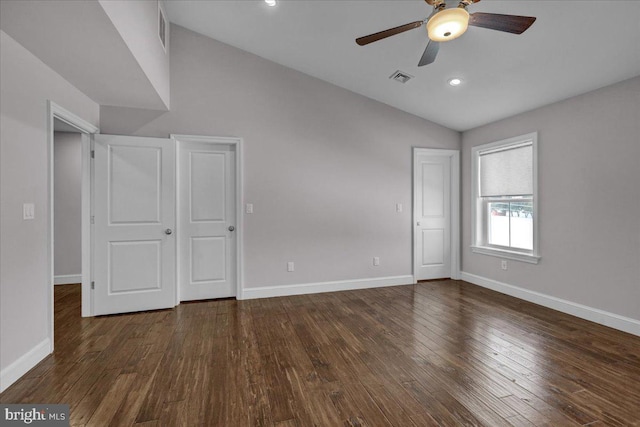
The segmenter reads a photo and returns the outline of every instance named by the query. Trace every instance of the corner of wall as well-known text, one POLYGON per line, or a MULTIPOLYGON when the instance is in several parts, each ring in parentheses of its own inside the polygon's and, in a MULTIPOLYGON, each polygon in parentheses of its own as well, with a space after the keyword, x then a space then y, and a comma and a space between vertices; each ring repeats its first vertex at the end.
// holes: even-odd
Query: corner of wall
POLYGON ((17 380, 24 375, 46 357, 51 353, 51 343, 49 338, 46 338, 18 359, 8 366, 0 371, 0 393, 3 392, 17 380))
POLYGON ((634 319, 577 303, 526 289, 473 274, 462 272, 461 279, 467 282, 489 289, 523 300, 555 310, 583 319, 635 335, 640 336, 640 320, 634 319))

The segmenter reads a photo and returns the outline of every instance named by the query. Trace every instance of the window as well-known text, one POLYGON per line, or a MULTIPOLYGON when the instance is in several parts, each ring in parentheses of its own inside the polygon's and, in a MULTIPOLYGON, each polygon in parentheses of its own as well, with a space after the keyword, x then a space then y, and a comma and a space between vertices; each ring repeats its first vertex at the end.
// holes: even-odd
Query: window
POLYGON ((537 234, 537 133, 533 133, 472 148, 473 207, 473 252, 491 255, 538 264, 537 234))

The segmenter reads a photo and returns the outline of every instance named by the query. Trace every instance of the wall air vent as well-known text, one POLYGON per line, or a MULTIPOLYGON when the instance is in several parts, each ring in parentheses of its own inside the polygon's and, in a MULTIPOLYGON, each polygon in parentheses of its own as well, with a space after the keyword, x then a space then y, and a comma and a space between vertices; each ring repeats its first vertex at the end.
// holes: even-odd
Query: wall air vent
POLYGON ((162 45, 166 52, 166 42, 167 24, 164 13, 158 1, 158 32, 160 40, 162 45))
POLYGON ((404 84, 414 77, 412 76, 399 70, 395 72, 389 77, 389 78, 404 84))

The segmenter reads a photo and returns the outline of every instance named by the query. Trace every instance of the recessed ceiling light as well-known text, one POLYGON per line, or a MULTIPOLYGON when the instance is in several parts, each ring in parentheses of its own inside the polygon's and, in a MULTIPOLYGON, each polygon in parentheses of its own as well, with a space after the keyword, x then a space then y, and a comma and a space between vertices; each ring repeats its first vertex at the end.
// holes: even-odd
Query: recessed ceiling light
POLYGON ((276 6, 277 2, 276 0, 264 0, 267 5, 271 7, 272 7, 276 6))
POLYGON ((448 80, 448 84, 451 86, 459 86, 462 82, 463 81, 459 78, 452 78, 448 80))

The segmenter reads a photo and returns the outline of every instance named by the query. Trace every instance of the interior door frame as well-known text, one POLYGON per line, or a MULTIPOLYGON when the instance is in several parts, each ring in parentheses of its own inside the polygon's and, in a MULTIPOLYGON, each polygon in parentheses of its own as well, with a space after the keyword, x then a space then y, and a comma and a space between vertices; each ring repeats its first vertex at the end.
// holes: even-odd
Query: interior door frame
POLYGON ((100 132, 99 128, 53 102, 48 99, 47 104, 47 153, 48 175, 48 195, 47 208, 48 228, 49 232, 47 237, 49 284, 48 288, 49 308, 50 352, 54 351, 54 199, 54 120, 57 119, 77 129, 82 135, 82 143, 81 210, 81 232, 82 236, 81 247, 82 283, 82 317, 88 317, 92 315, 92 298, 90 286, 91 276, 91 228, 90 224, 91 206, 91 167, 90 163, 91 145, 91 136, 100 132))
MULTIPOLYGON (((205 143, 216 145, 233 146, 235 149, 235 196, 236 252, 236 299, 240 300, 244 299, 243 288, 244 290, 243 263, 243 212, 242 208, 244 199, 243 194, 243 158, 242 153, 243 139, 238 137, 222 137, 195 135, 174 134, 169 135, 176 142, 176 153, 179 153, 179 142, 194 142, 205 143)), ((180 262, 181 256, 177 254, 176 278, 180 277, 181 267, 180 262)), ((176 224, 180 224, 179 200, 176 201, 176 224)), ((180 188, 180 171, 177 167, 176 172, 176 188, 180 188)), ((180 302, 180 286, 176 282, 176 301, 180 302)), ((176 226, 176 245, 178 245, 181 230, 176 226)), ((176 155, 176 165, 179 165, 179 159, 176 155)))
POLYGON ((412 224, 413 245, 412 252, 412 259, 414 282, 417 282, 417 269, 418 263, 416 258, 418 252, 417 248, 418 242, 416 226, 418 216, 416 175, 418 159, 419 155, 424 155, 446 157, 450 158, 451 162, 450 175, 451 188, 450 201, 451 204, 450 209, 451 214, 450 223, 451 227, 450 246, 451 278, 455 280, 460 280, 460 151, 456 150, 413 147, 412 160, 412 193, 413 197, 412 224))

